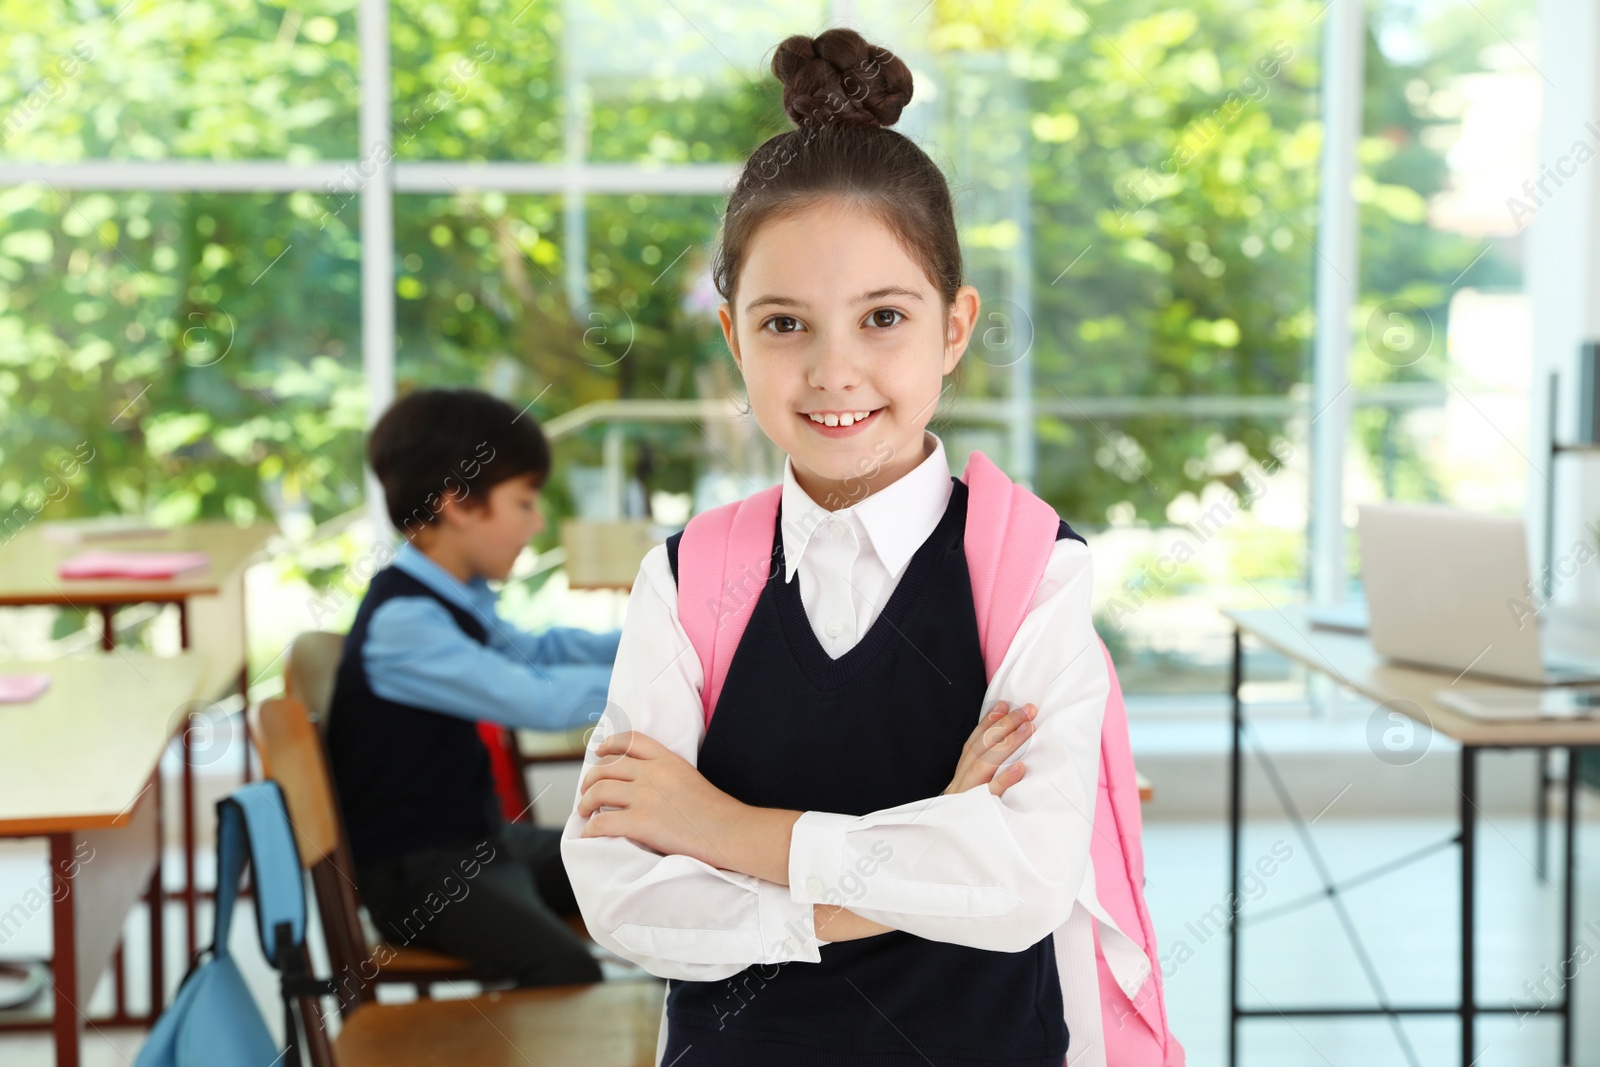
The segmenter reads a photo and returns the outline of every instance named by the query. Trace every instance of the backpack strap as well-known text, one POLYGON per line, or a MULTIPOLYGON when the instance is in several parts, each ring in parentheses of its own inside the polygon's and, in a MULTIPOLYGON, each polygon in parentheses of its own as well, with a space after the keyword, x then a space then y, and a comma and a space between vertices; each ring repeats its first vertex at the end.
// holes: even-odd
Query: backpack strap
MULTIPOLYGON (((227 797, 218 802, 217 885, 215 896, 214 926, 211 944, 201 951, 216 957, 227 955, 234 907, 248 854, 249 845, 241 814, 227 797)), ((191 964, 191 973, 196 968, 191 964)))
POLYGON ((218 887, 216 897, 216 920, 211 951, 214 956, 226 955, 233 907, 247 857, 250 864, 261 947, 266 957, 280 972, 287 1047, 284 1062, 288 1067, 299 1067, 299 1042, 293 1007, 297 998, 335 993, 331 980, 315 981, 310 975, 305 947, 306 911, 302 869, 284 799, 278 783, 269 779, 245 785, 218 802, 218 887))
MULTIPOLYGON (((1155 937, 1143 897, 1143 863, 1138 792, 1122 694, 1108 648, 1097 638, 1111 682, 1102 720, 1097 792, 1090 846, 1101 923, 1108 921, 1123 936, 1105 936, 1105 926, 1096 929, 1102 987, 1111 982, 1131 1000, 1135 1011, 1158 1041, 1166 1034, 1160 977, 1153 965, 1155 937)), ((972 453, 964 477, 970 492, 965 532, 967 561, 987 675, 991 680, 1026 615, 1052 555, 1058 532, 1084 541, 1061 521, 1051 505, 1009 479, 983 452, 972 453)))
POLYGON ((783 486, 777 484, 743 499, 696 515, 689 521, 676 547, 679 617, 700 658, 703 680, 701 695, 705 725, 709 723, 734 653, 771 572, 774 530, 783 486))
POLYGON ((277 960, 280 951, 278 924, 288 923, 287 940, 296 945, 305 943, 306 907, 299 858, 280 787, 275 781, 265 780, 246 785, 218 802, 219 836, 219 879, 214 943, 217 953, 225 952, 233 905, 245 860, 249 858, 261 946, 268 960, 277 960))
POLYGON ((987 679, 992 680, 1026 615, 1052 555, 1061 520, 1050 504, 1013 482, 981 450, 970 454, 963 478, 970 492, 964 531, 965 549, 987 679))
POLYGON ((1182 1051, 1167 1029, 1163 984, 1158 965, 1154 927, 1144 898, 1144 862, 1142 848, 1142 817, 1123 695, 1111 657, 1102 640, 1101 645, 1110 682, 1101 729, 1101 756, 1090 853, 1096 876, 1096 901, 1123 936, 1105 937, 1099 927, 1101 1002, 1112 1015, 1125 1010, 1115 998, 1124 995, 1148 1032, 1120 1025, 1105 1032, 1109 1062, 1155 1063, 1151 1056, 1134 1050, 1159 1045, 1162 1063, 1182 1063, 1182 1051))

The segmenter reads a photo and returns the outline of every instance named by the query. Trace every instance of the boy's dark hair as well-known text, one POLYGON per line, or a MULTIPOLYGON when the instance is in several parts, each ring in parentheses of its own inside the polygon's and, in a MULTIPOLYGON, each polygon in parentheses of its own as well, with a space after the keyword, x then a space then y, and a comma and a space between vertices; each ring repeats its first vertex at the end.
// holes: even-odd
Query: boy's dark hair
POLYGON ((367 460, 384 489, 388 514, 396 528, 409 535, 422 526, 432 525, 447 498, 472 508, 487 500, 488 491, 501 482, 531 473, 536 487, 542 487, 551 467, 549 445, 535 418, 486 393, 471 389, 422 389, 398 399, 384 412, 368 436, 367 460))

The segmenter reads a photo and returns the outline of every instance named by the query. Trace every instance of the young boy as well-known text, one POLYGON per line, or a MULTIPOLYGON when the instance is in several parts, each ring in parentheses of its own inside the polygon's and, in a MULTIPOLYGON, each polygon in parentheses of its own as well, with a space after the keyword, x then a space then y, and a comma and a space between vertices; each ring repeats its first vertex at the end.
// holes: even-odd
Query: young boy
POLYGON ((582 725, 604 706, 621 631, 599 634, 567 627, 529 634, 499 619, 488 580, 505 580, 518 554, 543 527, 537 501, 550 467, 549 447, 534 418, 497 399, 473 390, 421 390, 396 401, 381 417, 368 439, 368 460, 384 489, 388 515, 406 539, 390 565, 374 575, 343 647, 327 729, 329 757, 361 894, 388 944, 427 946, 528 986, 600 981, 603 969, 563 917, 579 911, 559 852, 560 830, 504 821, 477 722, 556 730, 582 725))

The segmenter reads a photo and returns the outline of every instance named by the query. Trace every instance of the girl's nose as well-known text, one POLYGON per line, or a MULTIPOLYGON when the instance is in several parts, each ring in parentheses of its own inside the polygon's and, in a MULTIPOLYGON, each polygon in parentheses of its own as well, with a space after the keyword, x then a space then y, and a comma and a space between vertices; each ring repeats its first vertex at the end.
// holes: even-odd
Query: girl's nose
POLYGON ((834 340, 819 345, 808 370, 808 384, 822 391, 832 393, 857 386, 860 380, 860 371, 858 363, 848 346, 834 340))

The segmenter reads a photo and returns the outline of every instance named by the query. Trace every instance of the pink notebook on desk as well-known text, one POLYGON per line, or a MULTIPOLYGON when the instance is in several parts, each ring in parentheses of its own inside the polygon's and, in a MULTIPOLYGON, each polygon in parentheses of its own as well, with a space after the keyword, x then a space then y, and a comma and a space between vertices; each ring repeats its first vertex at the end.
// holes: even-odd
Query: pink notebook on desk
POLYGON ((43 673, 24 673, 22 674, 0 674, 0 704, 13 704, 30 702, 36 699, 50 686, 51 675, 43 673))
POLYGON ((63 578, 102 578, 165 579, 207 565, 209 556, 203 552, 162 552, 91 550, 66 559, 58 567, 58 575, 63 578))

